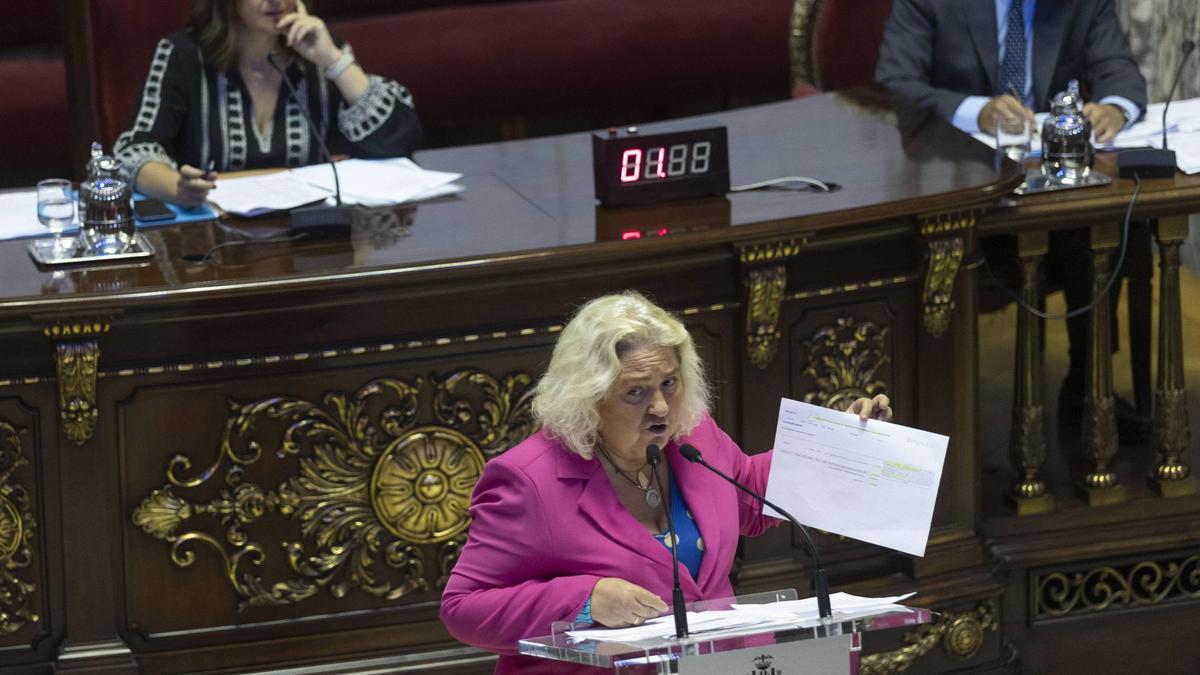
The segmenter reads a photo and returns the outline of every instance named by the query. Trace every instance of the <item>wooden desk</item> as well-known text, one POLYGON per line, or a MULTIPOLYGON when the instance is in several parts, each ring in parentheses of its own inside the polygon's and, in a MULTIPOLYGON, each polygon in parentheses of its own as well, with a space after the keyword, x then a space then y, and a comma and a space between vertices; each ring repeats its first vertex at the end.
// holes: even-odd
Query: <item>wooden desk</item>
MULTIPOLYGON (((465 538, 465 507, 482 463, 531 432, 529 393, 570 310, 592 296, 637 288, 684 316, 712 373, 718 421, 752 453, 769 447, 780 395, 842 407, 856 395, 888 392, 896 403, 898 421, 952 436, 928 557, 918 560, 826 536, 822 544, 835 582, 920 589, 923 601, 941 609, 996 596, 1002 588, 986 571, 977 525, 975 274, 960 267, 974 248, 975 223, 1020 180, 1017 168, 937 119, 868 89, 706 116, 729 126, 733 183, 804 174, 840 184, 836 192, 757 192, 664 208, 610 212, 593 205, 587 134, 421 153, 417 158, 430 168, 464 171, 465 194, 404 209, 360 228, 349 242, 222 247, 212 264, 192 262, 221 243, 282 233, 281 221, 210 223, 147 230, 158 254, 144 266, 50 272, 33 268, 21 242, 0 242, 0 515, 0 554, 5 555, 1 663, 30 669, 172 672, 392 656, 419 672, 463 672, 472 664, 487 670, 487 657, 455 645, 436 619, 439 592, 465 538), (670 233, 622 242, 621 230, 670 233)), ((740 591, 808 584, 800 551, 782 528, 744 545, 735 575, 740 591)), ((977 659, 999 660, 999 641, 991 637, 977 659)))

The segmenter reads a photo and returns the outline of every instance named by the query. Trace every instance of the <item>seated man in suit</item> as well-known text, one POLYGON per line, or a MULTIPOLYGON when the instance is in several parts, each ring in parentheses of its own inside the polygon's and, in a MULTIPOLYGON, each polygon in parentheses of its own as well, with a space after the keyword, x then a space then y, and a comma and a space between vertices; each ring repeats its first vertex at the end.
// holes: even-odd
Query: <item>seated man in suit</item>
MULTIPOLYGON (((1092 123, 1097 142, 1105 142, 1144 114, 1147 99, 1146 84, 1132 56, 1110 0, 896 0, 885 30, 875 79, 894 91, 936 111, 966 133, 995 133, 997 120, 1004 116, 1026 116, 1032 120, 1034 110, 1047 111, 1050 99, 1075 78, 1091 96, 1083 111, 1092 123)), ((1091 261, 1086 230, 1052 232, 1045 267, 1048 281, 1062 285, 1069 308, 1082 307, 1091 301, 1091 261)), ((1060 393, 1059 416, 1077 422, 1081 414, 1087 351, 1088 316, 1069 318, 1070 368, 1060 393)), ((1118 399, 1118 425, 1124 440, 1143 440, 1150 429, 1128 404, 1118 399)), ((989 260, 1014 248, 1012 237, 981 242, 989 260)), ((1115 286, 1109 297, 1114 309, 1118 293, 1115 286)))

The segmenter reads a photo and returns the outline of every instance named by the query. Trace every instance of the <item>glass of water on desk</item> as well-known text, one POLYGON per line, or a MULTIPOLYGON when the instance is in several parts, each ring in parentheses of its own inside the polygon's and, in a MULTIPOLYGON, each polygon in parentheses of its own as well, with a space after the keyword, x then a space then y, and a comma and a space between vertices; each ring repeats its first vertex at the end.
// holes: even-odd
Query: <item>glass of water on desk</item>
POLYGON ((1014 161, 1021 163, 1031 151, 1032 127, 1031 121, 1027 118, 1019 116, 999 116, 997 120, 997 126, 995 133, 998 151, 1014 161))
POLYGON ((63 245, 62 232, 74 222, 76 208, 70 181, 63 179, 49 179, 41 181, 37 184, 37 216, 42 225, 49 229, 54 238, 52 254, 55 258, 69 258, 74 254, 73 246, 63 245))

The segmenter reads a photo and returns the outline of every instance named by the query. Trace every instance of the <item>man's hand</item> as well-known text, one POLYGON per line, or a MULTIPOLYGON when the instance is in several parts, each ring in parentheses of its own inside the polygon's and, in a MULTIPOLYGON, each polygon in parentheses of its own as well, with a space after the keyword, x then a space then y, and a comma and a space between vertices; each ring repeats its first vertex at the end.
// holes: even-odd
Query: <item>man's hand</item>
POLYGON ((1089 103, 1084 104, 1083 112, 1092 125, 1095 136, 1096 142, 1102 144, 1111 141, 1120 130, 1124 128, 1126 121, 1124 111, 1118 105, 1089 103))
POLYGON ((1016 98, 1010 95, 1002 95, 991 98, 980 111, 978 121, 980 132, 995 136, 998 120, 1005 117, 1024 117, 1030 120, 1031 127, 1036 125, 1033 111, 1026 107, 1016 98))
POLYGON ((667 604, 653 592, 622 579, 612 577, 600 579, 594 586, 591 595, 591 614, 594 622, 611 627, 616 627, 643 624, 647 619, 657 617, 668 609, 667 604))

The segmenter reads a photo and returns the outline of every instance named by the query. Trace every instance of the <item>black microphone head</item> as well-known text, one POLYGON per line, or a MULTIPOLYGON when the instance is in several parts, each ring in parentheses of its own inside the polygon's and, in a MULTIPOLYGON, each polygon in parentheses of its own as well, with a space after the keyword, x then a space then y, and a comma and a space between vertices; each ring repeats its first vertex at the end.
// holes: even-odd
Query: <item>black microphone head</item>
POLYGON ((685 444, 680 447, 680 454, 689 461, 694 463, 702 461, 702 456, 700 450, 689 444, 685 444))
POLYGON ((652 466, 657 466, 661 460, 661 448, 656 444, 652 443, 646 447, 645 453, 646 457, 646 462, 652 466))

